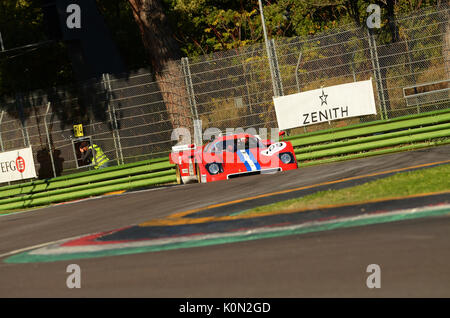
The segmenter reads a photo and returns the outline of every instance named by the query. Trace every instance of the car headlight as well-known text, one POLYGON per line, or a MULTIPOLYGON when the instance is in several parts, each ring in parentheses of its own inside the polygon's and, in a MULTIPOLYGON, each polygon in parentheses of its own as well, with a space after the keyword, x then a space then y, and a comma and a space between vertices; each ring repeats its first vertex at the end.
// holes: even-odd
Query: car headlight
POLYGON ((209 173, 212 175, 218 174, 221 170, 221 168, 219 164, 217 163, 211 163, 206 166, 206 167, 209 173))
POLYGON ((282 163, 287 164, 294 162, 293 159, 293 158, 292 154, 288 153, 283 153, 279 155, 280 159, 282 163))

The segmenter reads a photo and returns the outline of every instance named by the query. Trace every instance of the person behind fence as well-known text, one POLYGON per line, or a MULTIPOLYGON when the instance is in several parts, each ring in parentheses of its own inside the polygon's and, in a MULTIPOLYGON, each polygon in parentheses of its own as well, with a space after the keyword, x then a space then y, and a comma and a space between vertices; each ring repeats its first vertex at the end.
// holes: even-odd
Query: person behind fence
POLYGON ((94 165, 94 169, 100 169, 104 168, 109 167, 111 163, 106 155, 103 151, 98 145, 94 144, 94 142, 91 146, 87 141, 84 141, 80 144, 79 149, 81 153, 81 160, 83 160, 83 162, 89 162, 93 164, 94 165))

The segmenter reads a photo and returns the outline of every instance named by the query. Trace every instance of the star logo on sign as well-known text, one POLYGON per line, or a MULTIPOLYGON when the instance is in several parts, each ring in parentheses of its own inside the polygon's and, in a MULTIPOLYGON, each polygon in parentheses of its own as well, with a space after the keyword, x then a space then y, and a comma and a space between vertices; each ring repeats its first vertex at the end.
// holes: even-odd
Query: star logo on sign
POLYGON ((321 107, 323 104, 327 105, 327 101, 326 100, 328 96, 328 95, 325 94, 323 90, 322 88, 322 95, 318 97, 321 99, 321 107))

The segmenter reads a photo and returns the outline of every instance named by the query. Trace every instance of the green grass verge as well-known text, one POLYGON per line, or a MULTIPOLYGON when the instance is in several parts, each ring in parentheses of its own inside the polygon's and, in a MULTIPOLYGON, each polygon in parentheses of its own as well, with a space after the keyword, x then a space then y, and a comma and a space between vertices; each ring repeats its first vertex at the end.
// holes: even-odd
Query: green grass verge
POLYGON ((450 164, 446 164, 440 166, 419 170, 400 173, 384 178, 356 186, 338 190, 334 190, 320 191, 316 193, 299 198, 284 201, 247 210, 241 213, 241 215, 246 214, 264 213, 266 212, 308 209, 322 206, 355 203, 373 200, 393 198, 425 193, 429 193, 450 190, 450 164))

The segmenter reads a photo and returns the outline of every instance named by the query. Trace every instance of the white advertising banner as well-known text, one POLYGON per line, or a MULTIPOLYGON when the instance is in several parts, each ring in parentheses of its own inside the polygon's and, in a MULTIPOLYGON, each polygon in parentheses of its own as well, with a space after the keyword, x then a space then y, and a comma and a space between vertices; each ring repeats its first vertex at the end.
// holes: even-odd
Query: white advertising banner
POLYGON ((27 179, 32 178, 36 178, 36 174, 32 151, 31 147, 0 153, 0 183, 19 180, 27 179))
POLYGON ((274 103, 279 129, 282 130, 336 120, 366 115, 376 114, 376 109, 373 88, 371 80, 361 81, 332 86, 274 98, 274 103))

